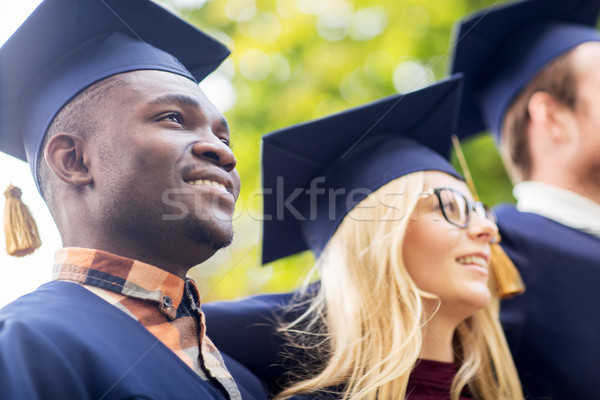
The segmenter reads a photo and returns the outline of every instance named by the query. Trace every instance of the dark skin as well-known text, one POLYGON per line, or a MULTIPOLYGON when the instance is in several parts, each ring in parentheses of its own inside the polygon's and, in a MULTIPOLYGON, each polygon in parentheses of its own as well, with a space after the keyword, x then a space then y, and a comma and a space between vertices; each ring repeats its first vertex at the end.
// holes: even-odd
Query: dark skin
POLYGON ((98 249, 151 264, 183 278, 190 268, 207 260, 220 248, 229 244, 233 235, 232 216, 240 188, 240 180, 236 168, 236 160, 229 146, 229 132, 226 121, 195 83, 181 76, 161 71, 134 71, 108 79, 120 79, 124 84, 111 88, 107 95, 109 99, 100 110, 101 133, 86 138, 66 132, 53 136, 45 150, 45 158, 51 170, 58 179, 53 180, 54 203, 63 206, 52 211, 66 246, 98 249))

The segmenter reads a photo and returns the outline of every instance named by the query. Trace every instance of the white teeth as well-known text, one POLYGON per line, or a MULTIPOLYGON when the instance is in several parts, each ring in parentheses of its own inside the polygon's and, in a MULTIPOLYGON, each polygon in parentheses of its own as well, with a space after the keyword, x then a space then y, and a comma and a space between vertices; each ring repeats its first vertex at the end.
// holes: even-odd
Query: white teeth
POLYGON ((188 183, 192 185, 200 185, 211 186, 219 188, 226 191, 226 189, 224 185, 220 183, 215 181, 207 180, 200 179, 200 180, 189 181, 188 183))
POLYGON ((457 261, 462 264, 475 264, 479 265, 483 267, 487 267, 487 261, 484 257, 478 256, 472 255, 474 256, 467 256, 458 258, 457 261))

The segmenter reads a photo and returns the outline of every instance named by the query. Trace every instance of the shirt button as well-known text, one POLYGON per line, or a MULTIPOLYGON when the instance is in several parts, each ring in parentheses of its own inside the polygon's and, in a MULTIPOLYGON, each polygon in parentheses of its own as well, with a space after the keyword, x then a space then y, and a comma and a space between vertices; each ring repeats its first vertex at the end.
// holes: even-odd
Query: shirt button
POLYGON ((172 299, 168 296, 164 296, 163 299, 163 305, 168 308, 169 306, 170 308, 173 304, 172 299))

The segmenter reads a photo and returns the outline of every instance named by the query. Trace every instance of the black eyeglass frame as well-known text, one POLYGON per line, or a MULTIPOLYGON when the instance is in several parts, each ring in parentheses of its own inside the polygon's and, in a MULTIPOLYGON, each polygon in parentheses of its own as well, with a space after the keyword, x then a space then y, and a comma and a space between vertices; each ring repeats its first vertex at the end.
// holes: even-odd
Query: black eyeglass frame
POLYGON ((470 222, 471 212, 473 211, 479 215, 496 224, 497 220, 496 216, 493 210, 480 201, 472 201, 466 197, 459 191, 455 189, 446 187, 438 187, 434 188, 430 188, 419 196, 426 198, 434 195, 437 197, 439 205, 445 220, 451 224, 460 228, 467 228, 470 222), (446 212, 444 204, 442 200, 441 191, 448 190, 463 198, 467 207, 466 222, 462 225, 450 220, 446 212))

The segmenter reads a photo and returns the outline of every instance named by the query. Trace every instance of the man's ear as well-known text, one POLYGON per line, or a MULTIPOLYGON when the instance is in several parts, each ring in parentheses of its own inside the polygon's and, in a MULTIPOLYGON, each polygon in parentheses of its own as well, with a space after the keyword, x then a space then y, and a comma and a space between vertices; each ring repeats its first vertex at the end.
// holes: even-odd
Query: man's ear
POLYGON ((47 144, 45 150, 44 154, 49 167, 58 178, 67 183, 79 186, 89 185, 94 181, 89 167, 90 155, 88 151, 89 142, 86 139, 76 135, 65 133, 59 133, 52 137, 47 144))
POLYGON ((554 142, 562 142, 569 139, 571 135, 573 127, 572 128, 573 119, 572 110, 556 101, 550 94, 541 91, 533 94, 528 104, 528 110, 532 124, 540 129, 533 130, 539 134, 543 134, 548 139, 554 142))

